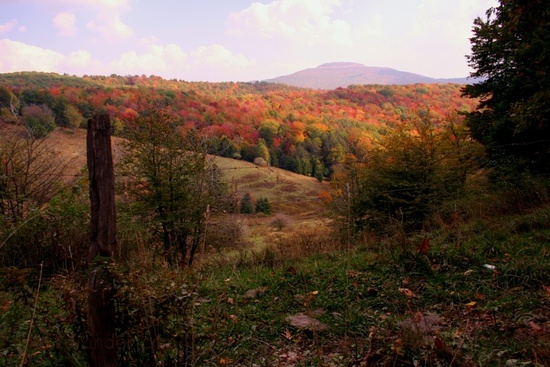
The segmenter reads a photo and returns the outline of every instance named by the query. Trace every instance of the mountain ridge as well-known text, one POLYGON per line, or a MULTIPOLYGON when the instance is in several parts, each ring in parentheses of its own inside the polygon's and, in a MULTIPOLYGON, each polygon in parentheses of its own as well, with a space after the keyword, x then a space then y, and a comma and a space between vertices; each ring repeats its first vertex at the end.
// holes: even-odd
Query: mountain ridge
POLYGON ((382 67, 366 66, 360 63, 348 62, 333 62, 322 64, 315 68, 310 68, 301 70, 294 73, 269 79, 263 80, 264 82, 285 84, 297 87, 316 89, 335 89, 340 87, 345 88, 351 85, 365 84, 398 85, 423 83, 430 84, 444 84, 448 83, 461 84, 467 84, 472 83, 475 79, 463 78, 433 78, 413 73, 398 70, 387 67, 382 67))

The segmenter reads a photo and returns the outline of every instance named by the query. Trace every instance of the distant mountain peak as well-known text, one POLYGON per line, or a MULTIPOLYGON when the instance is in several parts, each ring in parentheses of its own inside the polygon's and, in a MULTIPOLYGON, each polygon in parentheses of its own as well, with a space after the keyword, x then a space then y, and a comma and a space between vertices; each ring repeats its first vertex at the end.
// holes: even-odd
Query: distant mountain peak
POLYGON ((332 63, 327 63, 320 65, 317 67, 318 69, 323 68, 340 68, 359 67, 365 67, 365 65, 359 63, 349 62, 330 62, 332 63))
POLYGON ((315 68, 310 68, 299 71, 292 74, 265 80, 267 82, 286 84, 292 86, 316 89, 334 89, 340 87, 345 87, 355 84, 380 84, 385 85, 394 84, 398 85, 423 83, 432 84, 441 84, 448 83, 465 84, 473 82, 465 78, 447 79, 436 79, 417 74, 401 71, 386 67, 373 67, 353 62, 332 62, 320 65, 315 68))

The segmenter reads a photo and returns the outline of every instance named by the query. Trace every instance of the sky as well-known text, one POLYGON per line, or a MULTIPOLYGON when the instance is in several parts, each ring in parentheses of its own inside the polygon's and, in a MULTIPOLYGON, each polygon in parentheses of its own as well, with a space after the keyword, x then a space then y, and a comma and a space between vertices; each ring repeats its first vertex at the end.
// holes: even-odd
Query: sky
POLYGON ((465 55, 469 54, 473 22, 476 17, 484 17, 487 9, 499 5, 496 0, 193 0, 0 0, 0 73, 23 71, 43 71, 74 75, 155 75, 170 79, 213 82, 265 80, 331 62, 355 62, 370 66, 388 67, 436 78, 467 77, 470 72, 465 55))

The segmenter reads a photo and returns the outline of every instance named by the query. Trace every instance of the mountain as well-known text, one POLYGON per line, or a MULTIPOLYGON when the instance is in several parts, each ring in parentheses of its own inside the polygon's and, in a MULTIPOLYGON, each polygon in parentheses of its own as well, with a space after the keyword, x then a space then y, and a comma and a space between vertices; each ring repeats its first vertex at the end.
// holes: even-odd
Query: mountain
POLYGON ((359 63, 343 62, 336 62, 321 65, 315 68, 309 68, 289 75, 277 77, 272 79, 264 80, 265 82, 286 84, 292 86, 316 89, 334 89, 340 87, 344 88, 350 85, 369 84, 379 84, 383 85, 394 84, 398 85, 422 83, 433 84, 444 84, 448 83, 465 84, 472 83, 471 79, 464 78, 446 79, 437 79, 384 67, 369 67, 359 63))

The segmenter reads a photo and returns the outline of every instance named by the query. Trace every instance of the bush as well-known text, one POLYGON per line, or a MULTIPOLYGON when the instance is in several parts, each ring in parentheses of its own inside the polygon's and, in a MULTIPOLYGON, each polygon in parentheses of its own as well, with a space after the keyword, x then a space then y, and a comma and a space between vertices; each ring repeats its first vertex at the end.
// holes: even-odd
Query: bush
POLYGON ((285 228, 289 226, 291 222, 290 218, 286 215, 281 213, 277 213, 279 214, 276 214, 272 221, 270 223, 271 227, 275 228, 276 230, 281 231, 285 228))
POLYGON ((30 105, 24 107, 22 111, 22 116, 27 128, 30 135, 34 138, 42 138, 46 136, 55 129, 56 125, 54 116, 51 110, 45 105, 30 105))
POLYGON ((250 193, 246 193, 242 198, 240 204, 240 213, 243 214, 254 214, 255 208, 253 203, 251 194, 250 193))
POLYGON ((255 209, 257 214, 258 213, 271 214, 271 206, 267 198, 260 198, 256 203, 255 209))
POLYGON ((224 216, 214 223, 209 224, 206 235, 205 244, 207 248, 209 247, 213 248, 217 251, 220 251, 225 248, 233 248, 241 246, 244 242, 243 236, 244 232, 242 224, 233 216, 224 216))

